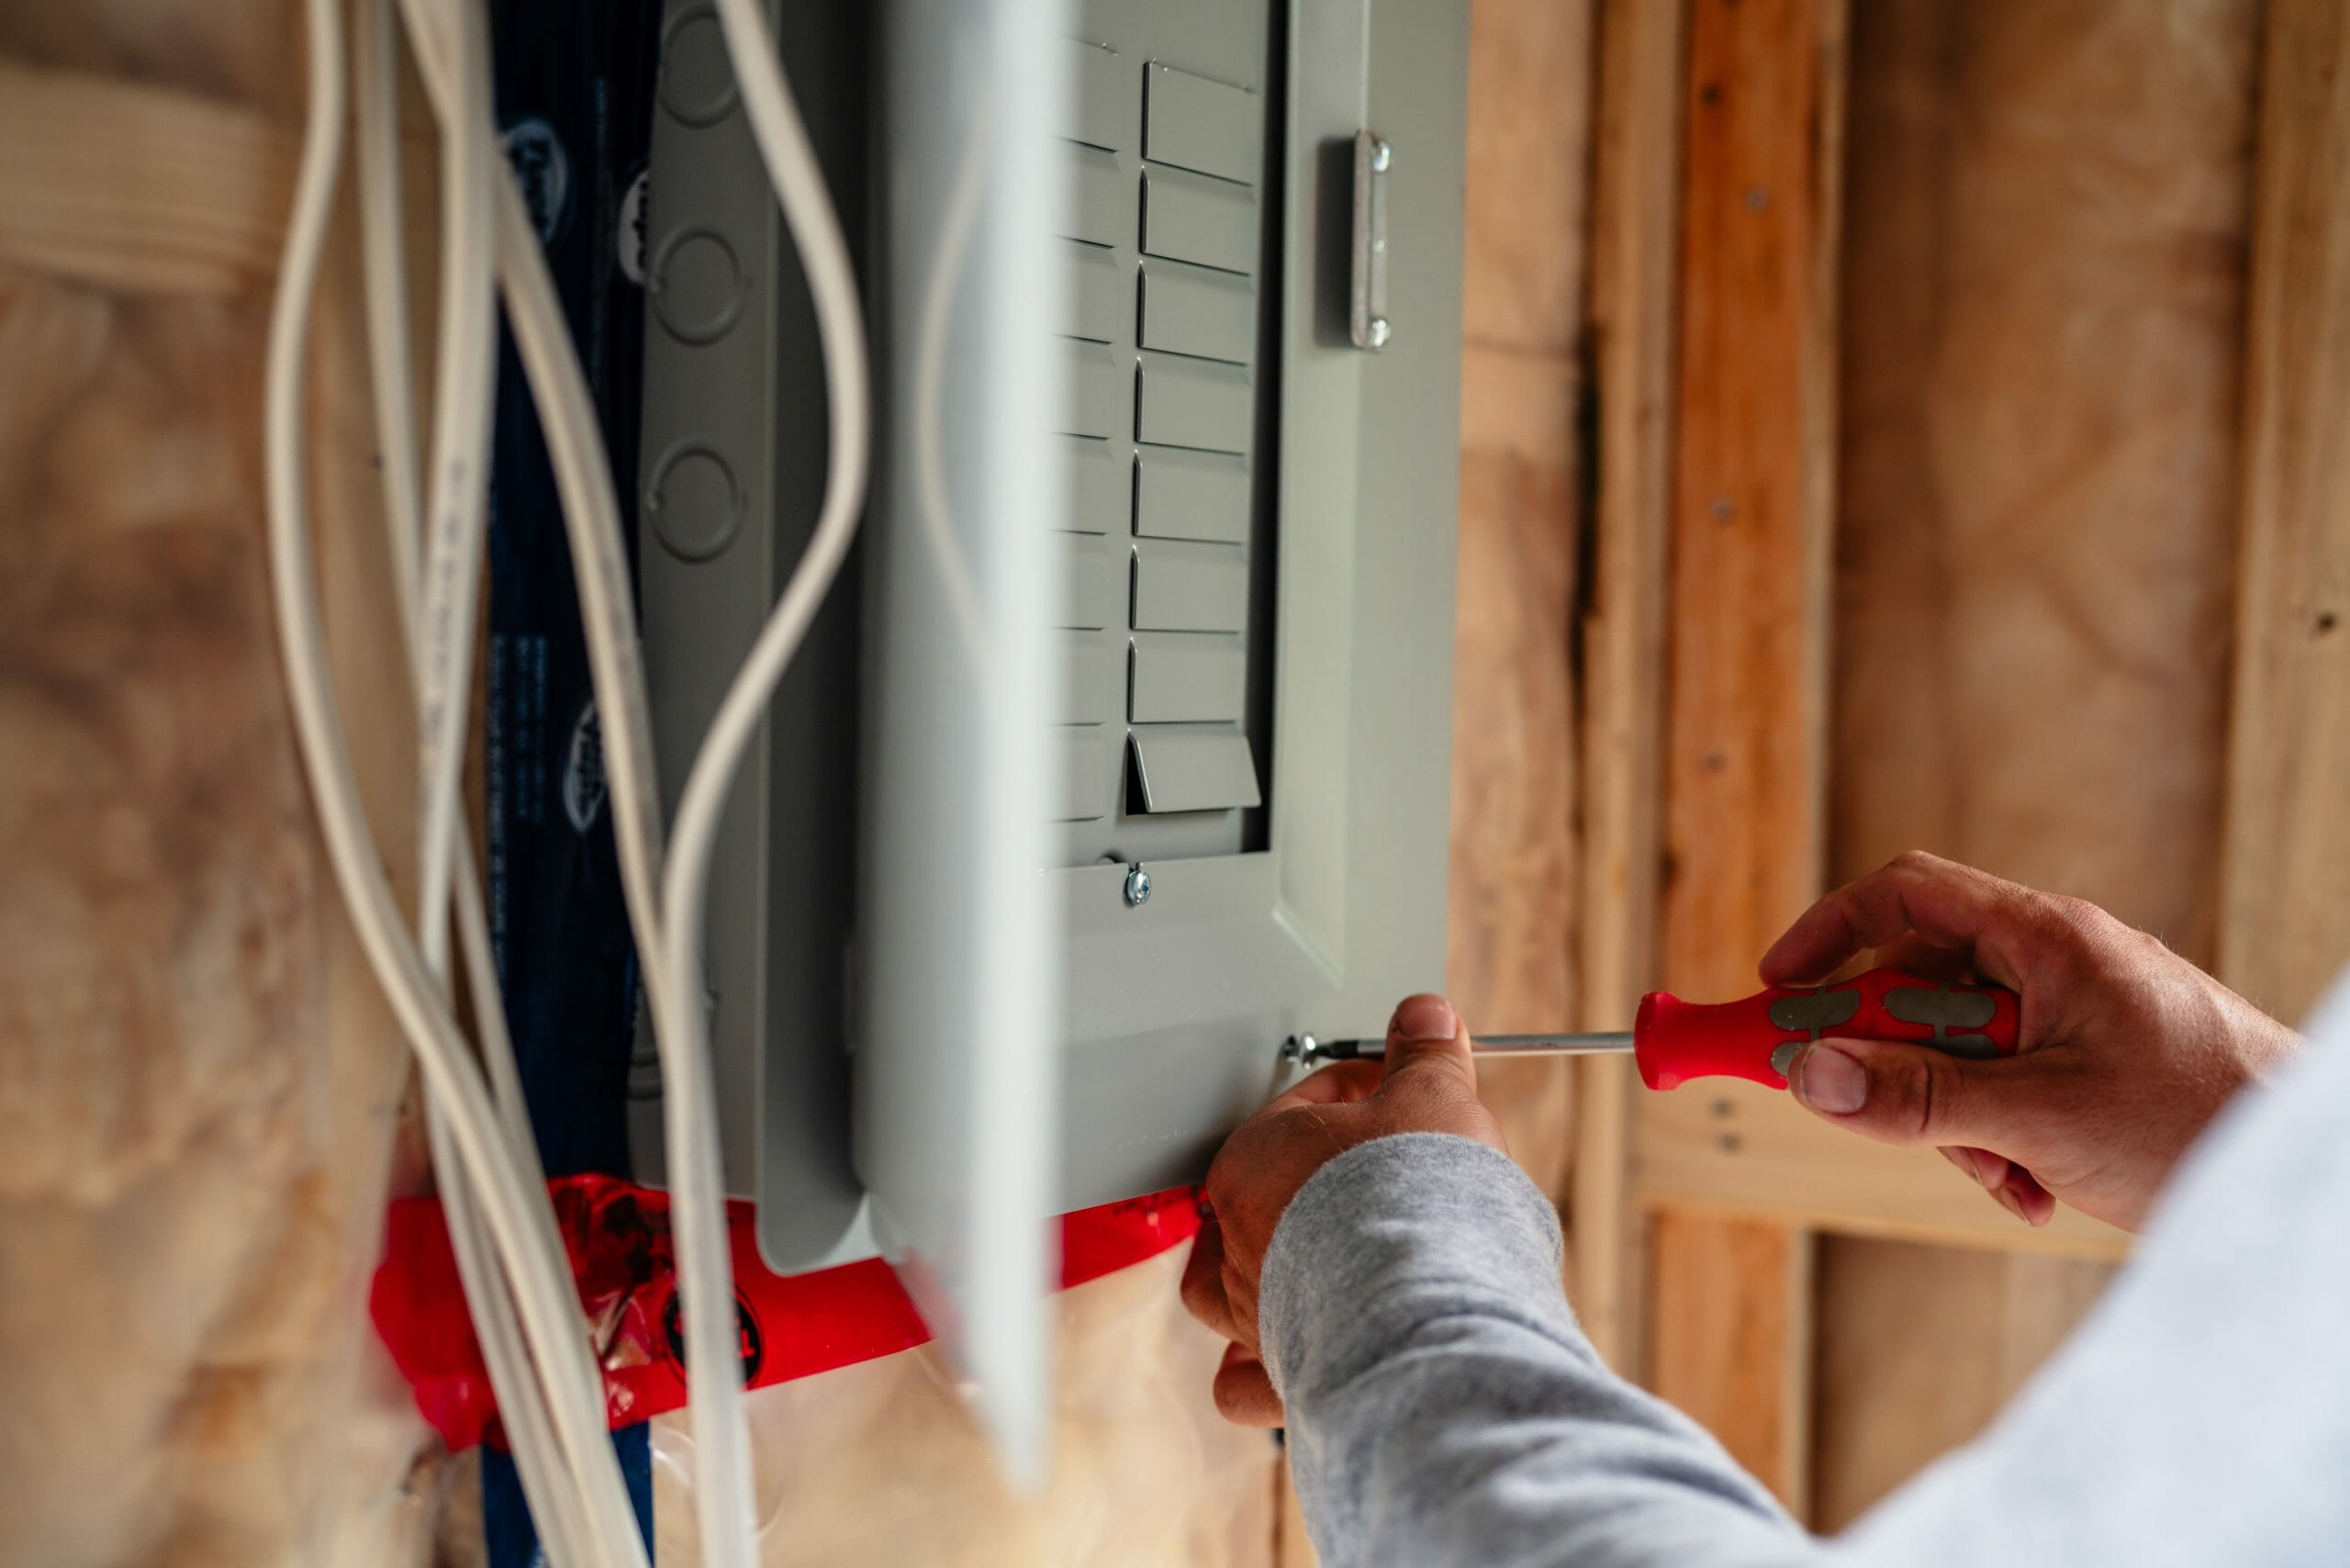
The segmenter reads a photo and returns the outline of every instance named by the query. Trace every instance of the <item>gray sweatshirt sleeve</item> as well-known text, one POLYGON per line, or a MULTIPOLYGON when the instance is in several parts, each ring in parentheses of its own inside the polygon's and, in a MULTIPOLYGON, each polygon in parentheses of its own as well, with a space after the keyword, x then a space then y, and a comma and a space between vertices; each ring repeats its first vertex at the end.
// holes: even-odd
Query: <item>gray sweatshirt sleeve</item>
POLYGON ((1292 1475, 1325 1568, 1375 1564, 1721 1568, 1804 1563, 1919 1568, 2129 1563, 2135 1568, 2287 1568, 2350 1562, 2350 986, 2311 1025, 2311 1046, 2275 1083, 2242 1096, 2184 1162, 2135 1255, 2091 1317, 1984 1437, 1938 1462, 1833 1543, 1809 1539, 1694 1424, 1606 1370, 1574 1324, 1560 1286, 1560 1237, 1550 1206, 1505 1158, 1470 1140, 1427 1134, 1382 1138, 1334 1158, 1304 1187, 1280 1222, 1264 1263, 1259 1319, 1267 1368, 1286 1402, 1292 1475))
POLYGON ((1259 1326, 1268 1368, 1286 1404, 1291 1462, 1303 1509, 1325 1566, 1604 1564, 1753 1565, 1807 1562, 1815 1545, 1701 1428, 1602 1365, 1573 1320, 1561 1287, 1561 1238, 1551 1205, 1505 1156, 1465 1137, 1416 1133, 1360 1145, 1328 1162, 1301 1191, 1281 1220, 1263 1268, 1259 1326))

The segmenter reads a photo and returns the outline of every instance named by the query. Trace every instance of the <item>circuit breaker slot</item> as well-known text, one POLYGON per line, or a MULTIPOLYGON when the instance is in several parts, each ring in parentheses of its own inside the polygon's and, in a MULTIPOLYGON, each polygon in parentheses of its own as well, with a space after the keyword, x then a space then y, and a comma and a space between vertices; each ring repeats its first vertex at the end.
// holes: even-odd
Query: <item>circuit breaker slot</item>
POLYGON ((1159 354, 1140 355, 1138 438, 1147 442, 1237 454, 1248 451, 1256 420, 1252 382, 1245 369, 1159 354))
POLYGON ((1248 282, 1224 274, 1169 262, 1153 263, 1144 271, 1140 346, 1243 365, 1252 361, 1256 331, 1256 299, 1248 282))
POLYGON ((1113 153, 1135 146, 1136 99, 1126 66, 1116 50, 1095 44, 1072 41, 1069 46, 1076 74, 1076 91, 1068 103, 1071 118, 1064 133, 1071 140, 1113 153))
POLYGON ((1240 456, 1145 447, 1137 463, 1134 532, 1147 538, 1245 543, 1248 534, 1250 496, 1248 463, 1240 456))
POLYGON ((1062 344, 1068 358, 1063 382, 1065 400, 1058 427, 1059 433, 1100 438, 1131 438, 1134 421, 1131 404, 1132 378, 1124 373, 1108 347, 1069 341, 1062 344))
POLYGON ((1259 236, 1258 200, 1252 189, 1167 168, 1150 168, 1144 171, 1143 249, 1148 254, 1241 274, 1252 274, 1257 267, 1259 236))
POLYGON ((1258 806, 1262 801, 1248 742, 1236 729, 1219 728, 1196 730, 1137 730, 1131 735, 1143 811, 1153 813, 1181 812, 1258 806))
POLYGON ((1243 715, 1247 657, 1241 641, 1236 636, 1195 633, 1136 633, 1133 639, 1130 718, 1134 722, 1237 722, 1243 715))
POLYGON ((1153 161, 1244 184, 1254 184, 1260 167, 1264 108, 1257 94, 1156 63, 1150 68, 1145 155, 1153 161))
POLYGON ((1070 501, 1065 519, 1070 529, 1083 533, 1125 535, 1134 510, 1134 463, 1126 446, 1081 438, 1064 438, 1063 450, 1068 463, 1067 484, 1070 501))

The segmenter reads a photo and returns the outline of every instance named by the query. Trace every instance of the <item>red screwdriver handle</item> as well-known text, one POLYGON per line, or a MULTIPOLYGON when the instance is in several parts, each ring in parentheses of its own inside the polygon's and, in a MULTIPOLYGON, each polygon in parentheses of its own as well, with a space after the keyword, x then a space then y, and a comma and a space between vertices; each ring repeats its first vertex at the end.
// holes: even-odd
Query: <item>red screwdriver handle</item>
POLYGON ((1771 988, 1740 1001, 1716 1004, 1691 1003, 1665 992, 1649 993, 1640 1003, 1635 1025, 1635 1057, 1644 1082, 1652 1090, 1668 1090, 1693 1079, 1729 1076, 1783 1089, 1794 1057, 1803 1045, 1827 1036, 1915 1042, 1955 1056, 1977 1059, 2014 1054, 2019 1040, 2019 999, 2013 991, 1989 985, 1948 985, 1883 967, 1830 986, 1771 988))

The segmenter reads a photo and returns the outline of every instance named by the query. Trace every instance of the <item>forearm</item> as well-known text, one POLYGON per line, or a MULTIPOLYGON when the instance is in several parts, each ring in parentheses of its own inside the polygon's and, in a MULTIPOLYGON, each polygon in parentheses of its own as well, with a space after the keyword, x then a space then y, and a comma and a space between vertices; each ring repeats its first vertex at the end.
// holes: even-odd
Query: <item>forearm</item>
POLYGON ((1764 1493, 1694 1423, 1606 1369, 1575 1325, 1559 1283, 1560 1237, 1550 1206, 1505 1157, 1470 1139, 1421 1133, 1363 1144, 1325 1165, 1289 1205, 1265 1260, 1259 1322, 1266 1363, 1285 1401, 1292 1468, 1312 1534, 1329 1568, 1372 1563, 1753 1565, 1807 1562, 1817 1549, 1764 1493))

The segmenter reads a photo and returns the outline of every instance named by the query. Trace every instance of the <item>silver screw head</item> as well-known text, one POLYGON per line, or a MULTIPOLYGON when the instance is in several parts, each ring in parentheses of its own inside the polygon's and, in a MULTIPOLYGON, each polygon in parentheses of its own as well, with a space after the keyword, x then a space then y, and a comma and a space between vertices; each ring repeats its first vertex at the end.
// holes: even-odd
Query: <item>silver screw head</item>
POLYGON ((1373 350, 1382 348, 1391 341, 1393 333, 1391 321, 1383 317, 1374 317, 1368 324, 1367 333, 1370 345, 1373 350))
POLYGON ((1391 167, 1393 157, 1392 146, 1385 139, 1378 139, 1372 142, 1370 151, 1370 165, 1373 172, 1385 173, 1391 167))
POLYGON ((1124 896, 1129 906, 1138 907, 1147 902, 1151 892, 1152 881, 1148 872, 1137 863, 1129 867, 1124 885, 1124 896))

